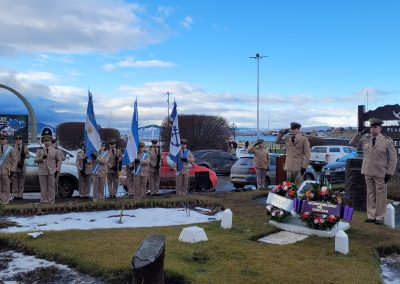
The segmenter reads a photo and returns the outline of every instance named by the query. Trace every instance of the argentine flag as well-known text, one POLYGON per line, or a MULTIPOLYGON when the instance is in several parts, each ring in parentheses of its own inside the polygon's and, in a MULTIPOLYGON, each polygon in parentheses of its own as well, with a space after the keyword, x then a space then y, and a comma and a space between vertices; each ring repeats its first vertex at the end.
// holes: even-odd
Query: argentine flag
POLYGON ((122 165, 125 166, 132 162, 137 158, 138 146, 139 142, 138 127, 138 115, 137 102, 137 98, 134 103, 134 110, 132 120, 131 128, 129 134, 126 148, 124 154, 122 162, 122 165))
POLYGON ((92 95, 90 91, 88 91, 89 101, 88 99, 87 113, 84 132, 84 144, 86 151, 86 157, 90 160, 92 159, 90 154, 94 153, 97 154, 101 147, 101 141, 93 109, 93 104, 92 95))
POLYGON ((171 138, 170 142, 169 155, 172 160, 178 165, 177 169, 177 173, 179 173, 181 169, 181 168, 178 166, 182 164, 179 160, 178 156, 181 148, 180 141, 180 137, 178 120, 177 105, 175 101, 174 100, 173 109, 170 117, 173 122, 171 130, 171 138))

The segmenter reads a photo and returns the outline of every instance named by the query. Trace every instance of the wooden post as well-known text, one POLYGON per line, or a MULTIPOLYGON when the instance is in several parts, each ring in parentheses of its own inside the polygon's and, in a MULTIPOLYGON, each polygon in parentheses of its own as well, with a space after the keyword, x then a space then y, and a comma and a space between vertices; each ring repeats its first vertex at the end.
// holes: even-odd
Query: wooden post
POLYGON ((278 156, 276 159, 276 185, 278 185, 287 180, 287 175, 285 169, 284 171, 284 166, 286 158, 286 155, 281 155, 283 156, 278 156))
POLYGON ((164 284, 164 266, 165 244, 165 235, 153 235, 143 240, 140 246, 136 252, 132 260, 132 284, 164 284))

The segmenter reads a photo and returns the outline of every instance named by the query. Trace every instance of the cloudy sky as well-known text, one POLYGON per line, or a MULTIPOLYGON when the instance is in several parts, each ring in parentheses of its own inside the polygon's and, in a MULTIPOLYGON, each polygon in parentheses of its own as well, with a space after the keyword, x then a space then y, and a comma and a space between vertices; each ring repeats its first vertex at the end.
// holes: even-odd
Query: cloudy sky
MULTIPOLYGON (((363 0, 348 1, 292 0, 275 1, 269 0, 230 1, 226 0, 174 1, 73 0, 69 1, 53 0, 1 0, 0 20, 0 84, 8 85, 26 96, 35 109, 39 121, 55 125, 64 121, 83 121, 86 113, 88 87, 93 92, 95 113, 99 124, 124 130, 130 125, 134 98, 138 99, 140 125, 160 124, 167 114, 167 92, 172 92, 170 99, 177 101, 179 114, 197 114, 220 115, 241 127, 256 127, 257 99, 257 61, 248 57, 259 53, 266 57, 260 60, 260 128, 278 128, 285 127, 292 121, 298 121, 304 125, 355 126, 357 122, 357 104, 368 104, 369 110, 385 104, 399 104, 400 91, 399 78, 400 55, 400 2, 396 0, 375 1, 363 0)), ((7 91, 0 89, 1 113, 27 114, 21 102, 7 91)))

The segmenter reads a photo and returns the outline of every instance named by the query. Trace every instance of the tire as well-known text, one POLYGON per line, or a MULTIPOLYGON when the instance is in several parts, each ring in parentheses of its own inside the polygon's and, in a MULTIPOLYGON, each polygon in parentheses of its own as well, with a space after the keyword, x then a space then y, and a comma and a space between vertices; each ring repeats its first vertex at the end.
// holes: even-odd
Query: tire
POLYGON ((62 198, 68 198, 72 197, 75 187, 73 183, 67 178, 60 177, 58 185, 58 193, 57 197, 62 198))
POLYGON ((308 173, 306 173, 304 177, 304 180, 310 181, 314 181, 315 179, 315 178, 312 174, 308 173))
POLYGON ((233 187, 234 185, 235 189, 239 189, 244 187, 244 185, 243 184, 233 183, 233 187))

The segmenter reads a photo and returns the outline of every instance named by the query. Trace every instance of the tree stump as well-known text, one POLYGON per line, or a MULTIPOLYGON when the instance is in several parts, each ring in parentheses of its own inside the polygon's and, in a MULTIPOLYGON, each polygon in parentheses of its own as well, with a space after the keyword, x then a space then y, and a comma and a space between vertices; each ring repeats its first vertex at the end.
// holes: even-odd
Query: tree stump
POLYGON ((360 159, 349 159, 346 161, 345 184, 345 203, 352 207, 356 210, 360 210, 365 211, 366 209, 366 185, 364 176, 361 172, 362 160, 360 159))
POLYGON ((165 236, 161 235, 153 235, 143 240, 140 246, 136 252, 132 260, 132 284, 164 284, 164 266, 165 244, 165 236))

